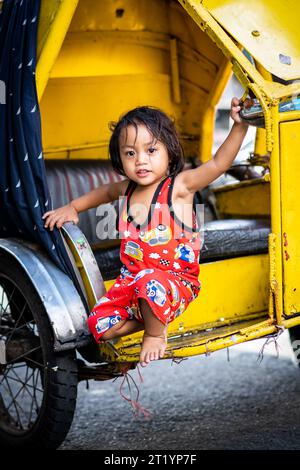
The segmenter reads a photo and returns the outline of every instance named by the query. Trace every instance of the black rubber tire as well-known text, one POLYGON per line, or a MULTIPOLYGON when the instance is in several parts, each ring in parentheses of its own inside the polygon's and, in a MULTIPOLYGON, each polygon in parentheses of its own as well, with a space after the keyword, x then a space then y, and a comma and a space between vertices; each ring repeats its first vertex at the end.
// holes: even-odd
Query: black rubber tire
POLYGON ((71 426, 76 406, 78 375, 75 350, 59 353, 55 353, 53 349, 53 335, 51 326, 43 304, 25 271, 13 257, 0 251, 0 286, 1 284, 1 275, 4 283, 5 277, 17 285, 26 300, 36 325, 42 351, 43 364, 47 364, 42 373, 43 387, 43 395, 39 412, 33 425, 26 434, 17 435, 13 432, 8 432, 0 418, 0 447, 24 448, 55 449, 63 442, 71 426))
POLYGON ((291 345, 294 353, 295 359, 298 364, 298 367, 300 367, 300 325, 297 325, 288 329, 291 345))

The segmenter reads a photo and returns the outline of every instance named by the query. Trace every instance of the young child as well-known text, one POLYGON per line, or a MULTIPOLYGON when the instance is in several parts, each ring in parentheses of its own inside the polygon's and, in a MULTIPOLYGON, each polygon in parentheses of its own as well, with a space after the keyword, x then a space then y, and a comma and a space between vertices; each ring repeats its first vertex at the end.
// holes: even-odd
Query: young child
MULTIPOLYGON (((165 113, 153 107, 139 107, 128 112, 114 126, 109 146, 112 167, 127 178, 121 182, 104 185, 72 201, 66 206, 44 213, 45 225, 52 230, 55 224, 59 228, 67 221, 78 223, 78 213, 125 196, 125 203, 118 218, 121 240, 120 257, 123 264, 120 273, 112 287, 95 305, 88 319, 88 326, 98 343, 145 329, 139 358, 141 365, 146 366, 150 361, 163 358, 167 343, 167 325, 186 309, 189 303, 198 296, 201 286, 199 275, 200 235, 193 206, 194 193, 204 188, 229 169, 240 148, 249 125, 241 121, 239 114, 241 108, 238 98, 232 98, 231 115, 234 123, 228 136, 211 160, 194 169, 183 171, 184 157, 175 127, 165 113)), ((251 106, 251 101, 246 99, 245 106, 251 106)))

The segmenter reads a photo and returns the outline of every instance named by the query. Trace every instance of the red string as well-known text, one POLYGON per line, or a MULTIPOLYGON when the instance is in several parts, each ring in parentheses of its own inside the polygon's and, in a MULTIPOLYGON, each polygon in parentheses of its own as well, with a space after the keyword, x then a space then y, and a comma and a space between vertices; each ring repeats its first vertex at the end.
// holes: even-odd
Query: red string
POLYGON ((143 384, 144 380, 140 371, 140 369, 137 363, 137 369, 139 376, 141 384, 142 382, 143 384))
MULTIPOLYGON (((128 402, 129 402, 132 408, 133 412, 136 417, 141 416, 145 419, 150 419, 152 416, 151 412, 142 406, 139 402, 139 394, 140 394, 138 386, 135 381, 133 377, 130 375, 128 371, 124 371, 123 378, 120 387, 119 391, 122 398, 128 402), (128 398, 123 392, 123 388, 126 380, 128 387, 130 396, 128 398), (137 393, 135 398, 133 398, 132 387, 131 389, 130 379, 135 387, 137 393)), ((143 382, 143 378, 139 369, 137 365, 139 377, 142 384, 143 382)))

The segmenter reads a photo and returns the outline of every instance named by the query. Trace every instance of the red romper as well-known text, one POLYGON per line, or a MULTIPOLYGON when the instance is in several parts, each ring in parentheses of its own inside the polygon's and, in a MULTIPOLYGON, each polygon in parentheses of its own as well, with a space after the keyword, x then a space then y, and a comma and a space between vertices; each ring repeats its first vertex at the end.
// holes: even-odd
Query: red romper
POLYGON ((137 184, 130 180, 119 212, 118 227, 121 238, 120 257, 122 264, 120 273, 112 287, 96 303, 88 319, 88 326, 96 341, 100 342, 102 335, 110 328, 121 320, 129 320, 134 318, 143 324, 143 319, 139 307, 138 298, 143 298, 147 300, 154 314, 164 325, 172 321, 186 309, 189 303, 197 297, 201 287, 201 283, 198 279, 199 273, 200 235, 195 212, 193 208, 193 225, 192 229, 178 219, 172 208, 171 197, 175 177, 168 176, 160 182, 153 196, 147 219, 142 225, 136 224, 130 214, 130 198, 137 184))

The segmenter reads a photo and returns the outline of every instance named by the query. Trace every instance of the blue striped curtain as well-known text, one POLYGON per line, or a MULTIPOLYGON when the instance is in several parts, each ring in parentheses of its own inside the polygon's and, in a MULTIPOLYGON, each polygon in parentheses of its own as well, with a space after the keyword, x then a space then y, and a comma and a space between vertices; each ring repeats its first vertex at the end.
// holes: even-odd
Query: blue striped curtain
POLYGON ((40 0, 5 0, 0 15, 0 238, 16 237, 41 244, 55 264, 72 279, 87 308, 73 268, 65 248, 60 231, 56 228, 51 232, 44 228, 44 222, 41 216, 47 211, 53 209, 51 199, 47 185, 41 138, 41 125, 35 78, 37 32, 40 4, 40 0))

